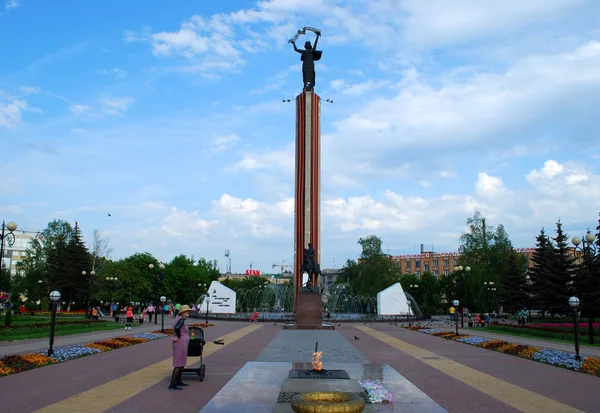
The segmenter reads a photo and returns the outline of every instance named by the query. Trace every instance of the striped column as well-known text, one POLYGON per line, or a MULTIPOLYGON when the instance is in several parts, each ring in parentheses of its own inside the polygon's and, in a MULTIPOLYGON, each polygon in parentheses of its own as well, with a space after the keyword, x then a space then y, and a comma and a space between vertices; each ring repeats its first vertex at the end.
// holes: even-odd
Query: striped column
POLYGON ((320 97, 312 91, 305 91, 296 97, 296 138, 295 215, 294 235, 295 239, 294 276, 295 294, 296 298, 302 284, 302 276, 301 271, 304 250, 311 242, 315 251, 315 260, 320 263, 320 97))

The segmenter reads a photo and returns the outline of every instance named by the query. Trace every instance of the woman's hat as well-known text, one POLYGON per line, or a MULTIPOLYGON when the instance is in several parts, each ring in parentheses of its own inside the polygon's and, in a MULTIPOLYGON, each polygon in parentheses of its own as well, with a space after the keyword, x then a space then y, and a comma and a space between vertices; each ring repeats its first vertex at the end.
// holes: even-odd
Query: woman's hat
POLYGON ((180 314, 186 312, 192 312, 192 309, 187 305, 182 305, 179 311, 180 314))

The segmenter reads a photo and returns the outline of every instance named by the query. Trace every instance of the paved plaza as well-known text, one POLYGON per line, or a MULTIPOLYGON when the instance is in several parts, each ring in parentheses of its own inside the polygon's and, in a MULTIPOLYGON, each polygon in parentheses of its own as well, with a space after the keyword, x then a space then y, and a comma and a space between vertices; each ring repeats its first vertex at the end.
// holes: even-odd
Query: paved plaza
MULTIPOLYGON (((596 394, 600 384, 599 378, 404 329, 388 323, 370 323, 343 324, 332 331, 305 331, 283 330, 283 324, 218 321, 215 326, 205 329, 207 343, 205 349, 206 379, 202 382, 188 378, 189 387, 181 391, 167 390, 172 368, 170 339, 162 339, 0 378, 3 410, 17 413, 84 412, 118 412, 175 411, 179 413, 196 413, 202 411, 242 411, 223 403, 215 410, 216 395, 231 381, 238 382, 248 366, 267 370, 272 378, 288 362, 309 362, 317 340, 325 368, 347 364, 352 371, 362 364, 385 364, 400 377, 407 380, 443 410, 450 412, 600 412, 596 394), (221 338, 225 345, 215 345, 211 341, 221 338)), ((264 398, 276 390, 261 391, 261 375, 250 376, 237 397, 249 401, 257 393, 264 398)), ((45 346, 43 340, 31 340, 26 343, 5 343, 0 348, 4 354, 16 353, 45 346)), ((404 394, 392 405, 372 405, 380 412, 411 411, 411 400, 404 394)), ((97 337, 64 337, 65 343, 85 342, 97 337)), ((103 339, 110 333, 116 336, 125 332, 101 332, 103 339)), ((188 365, 197 362, 198 358, 189 358, 188 365)), ((140 325, 140 331, 152 328, 140 325)))

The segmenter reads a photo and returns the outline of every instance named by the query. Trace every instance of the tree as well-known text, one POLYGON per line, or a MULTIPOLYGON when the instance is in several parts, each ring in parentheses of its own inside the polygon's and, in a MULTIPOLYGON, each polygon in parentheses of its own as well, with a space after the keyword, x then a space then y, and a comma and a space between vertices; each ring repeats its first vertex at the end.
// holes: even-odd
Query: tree
POLYGON ((21 269, 25 271, 26 275, 32 277, 36 277, 35 282, 41 280, 48 291, 57 288, 53 283, 55 278, 59 278, 60 265, 59 261, 59 252, 64 250, 69 242, 73 232, 73 228, 68 222, 60 220, 53 220, 38 236, 30 241, 23 258, 20 262, 21 269))
POLYGON ((543 227, 536 239, 536 245, 532 260, 534 264, 530 271, 531 281, 532 281, 531 290, 534 299, 533 302, 536 307, 544 312, 551 310, 549 304, 555 299, 554 293, 551 286, 552 284, 550 278, 552 275, 549 270, 554 257, 553 247, 549 238, 546 234, 543 227))
POLYGON ((360 272, 358 265, 355 260, 348 259, 346 263, 340 271, 340 275, 336 278, 335 283, 337 284, 344 283, 348 283, 352 285, 358 277, 360 272))
POLYGON ((382 240, 378 237, 374 235, 370 235, 365 238, 360 238, 358 242, 362 246, 361 259, 372 259, 381 257, 383 255, 382 248, 382 240))
POLYGON ((93 232, 91 253, 92 257, 92 268, 94 271, 98 269, 109 259, 111 254, 113 250, 109 245, 109 239, 103 237, 99 230, 95 229, 93 232))
POLYGON ((70 310, 71 306, 75 299, 80 303, 86 301, 89 293, 88 284, 88 279, 91 267, 90 257, 88 249, 83 241, 78 223, 76 223, 73 229, 66 247, 57 251, 57 261, 58 265, 54 267, 53 280, 53 284, 60 289, 63 296, 68 300, 66 309, 70 310), (81 276, 83 271, 89 274, 85 277, 81 276))
POLYGON ((460 238, 460 245, 459 250, 461 254, 460 263, 463 267, 470 267, 471 271, 453 275, 457 282, 456 289, 457 298, 466 306, 475 311, 489 310, 489 302, 486 298, 487 290, 483 282, 493 282, 498 285, 499 275, 505 271, 512 246, 510 239, 501 223, 495 230, 492 226, 487 225, 486 220, 479 211, 475 210, 474 216, 467 219, 468 232, 462 234, 460 238))
POLYGON ((440 283, 438 278, 429 272, 426 272, 421 275, 417 295, 417 302, 424 316, 427 315, 433 314, 439 311, 441 307, 440 283))
POLYGON ((553 239, 555 245, 554 249, 553 264, 550 269, 553 274, 551 278, 556 296, 556 300, 550 304, 550 308, 555 310, 555 312, 565 314, 569 312, 570 308, 568 302, 569 297, 575 293, 576 274, 573 257, 569 252, 568 244, 569 238, 567 234, 562 231, 562 224, 559 219, 557 226, 556 235, 553 239))
POLYGON ((509 255, 508 264, 504 267, 503 271, 500 275, 499 290, 499 294, 503 302, 503 306, 506 311, 513 313, 524 307, 527 303, 527 290, 525 277, 527 270, 527 265, 526 258, 512 250, 509 255))
POLYGON ((558 220, 557 225, 556 236, 551 239, 545 235, 543 228, 537 239, 536 250, 534 254, 534 265, 531 276, 534 282, 532 288, 535 295, 535 303, 541 309, 548 312, 552 315, 557 314, 565 314, 569 311, 568 298, 574 294, 577 282, 577 274, 575 270, 574 263, 568 248, 568 235, 563 232, 562 223, 558 220))
POLYGON ((358 273, 351 284, 357 295, 368 296, 374 297, 377 293, 388 287, 396 282, 396 271, 394 263, 381 251, 382 242, 380 238, 374 235, 371 235, 365 238, 360 238, 358 242, 362 246, 361 258, 357 266, 358 273))

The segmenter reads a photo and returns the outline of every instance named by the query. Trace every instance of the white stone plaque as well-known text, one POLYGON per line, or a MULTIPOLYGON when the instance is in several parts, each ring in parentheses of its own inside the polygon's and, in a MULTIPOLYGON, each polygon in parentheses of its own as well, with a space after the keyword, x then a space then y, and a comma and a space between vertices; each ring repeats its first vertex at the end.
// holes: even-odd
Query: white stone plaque
POLYGON ((377 309, 378 315, 404 315, 408 314, 409 310, 407 302, 408 301, 400 283, 397 283, 381 291, 377 295, 377 309))
POLYGON ((208 304, 208 312, 218 314, 232 314, 236 312, 236 292, 216 281, 212 281, 210 285, 208 294, 210 295, 210 299, 208 303, 206 299, 202 301, 199 312, 202 314, 206 314, 208 304))

